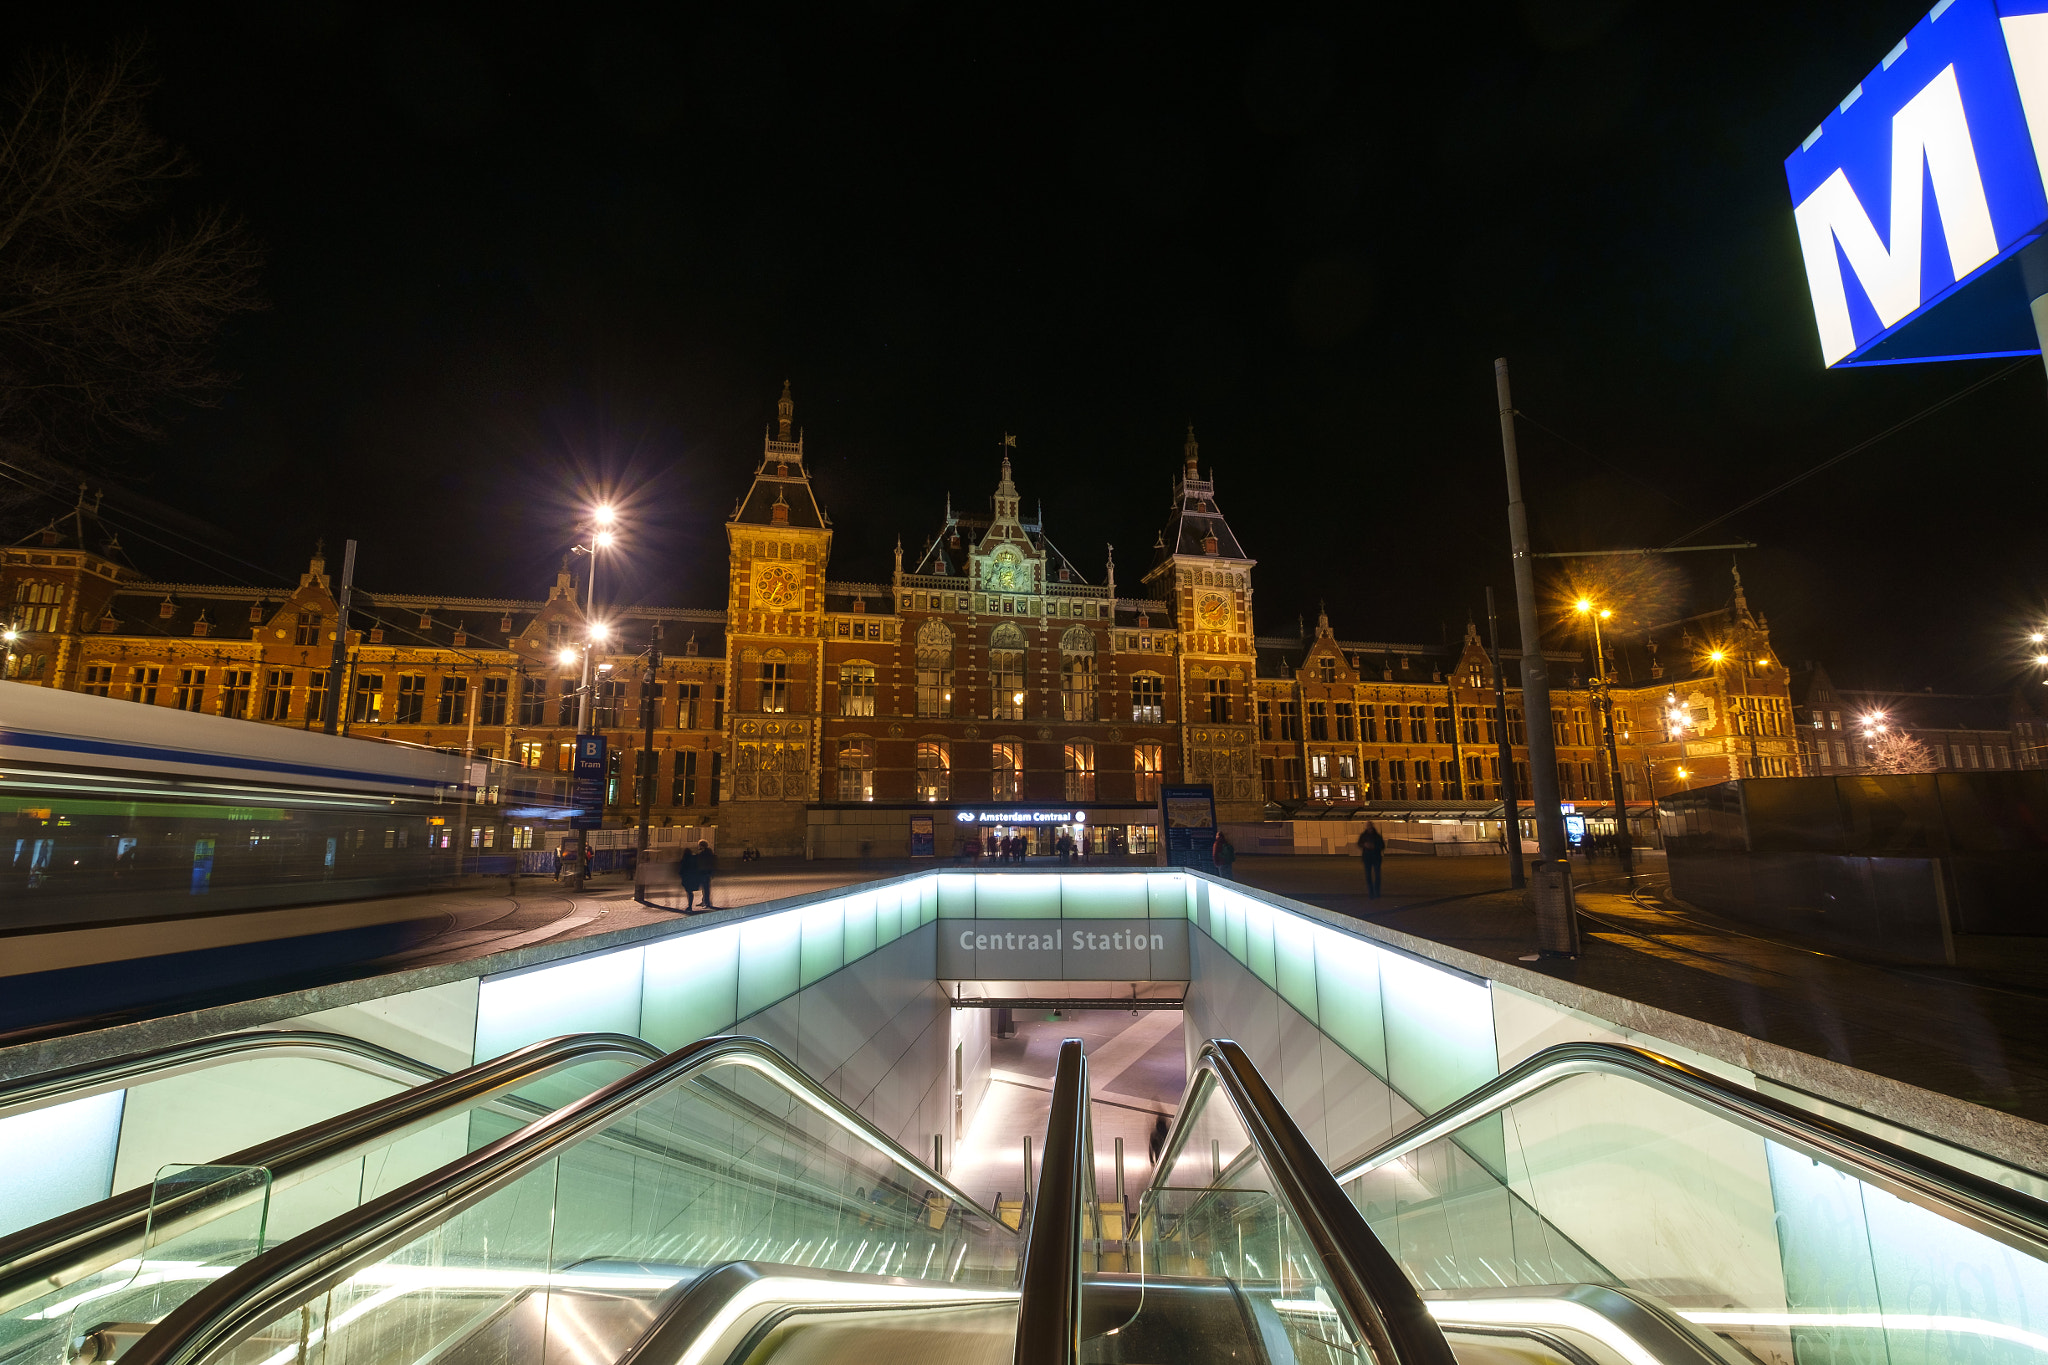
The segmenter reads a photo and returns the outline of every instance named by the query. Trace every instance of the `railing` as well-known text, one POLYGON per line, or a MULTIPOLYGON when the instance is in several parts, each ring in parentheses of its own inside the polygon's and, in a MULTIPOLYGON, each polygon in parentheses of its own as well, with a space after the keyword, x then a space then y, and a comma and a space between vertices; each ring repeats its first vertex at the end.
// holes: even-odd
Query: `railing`
MULTIPOLYGON (((268 1055, 359 1056, 406 1063, 413 1070, 408 1079, 430 1078, 426 1083, 218 1160, 219 1167, 261 1167, 271 1175, 266 1191, 280 1189, 368 1149, 396 1141, 455 1112, 507 1096, 506 1092, 566 1068, 608 1057, 659 1058, 658 1048, 620 1033, 574 1035, 536 1042, 487 1062, 450 1074, 368 1044, 323 1033, 276 1033, 227 1036, 104 1064, 125 1071, 152 1056, 184 1060, 178 1070, 190 1070, 195 1056, 215 1060, 257 1051, 268 1055)), ((230 1212, 234 1205, 196 1193, 183 1199, 152 1203, 153 1187, 141 1185, 0 1239, 0 1313, 138 1254, 147 1239, 159 1243, 230 1212)), ((523 1122, 547 1112, 543 1105, 513 1100, 511 1108, 523 1122)))
MULTIPOLYGON (((879 1130, 818 1086, 769 1046, 752 1038, 718 1037, 698 1041, 491 1144, 263 1253, 206 1286, 137 1340, 122 1358, 126 1365, 191 1365, 237 1342, 320 1295, 334 1292, 353 1274, 378 1270, 381 1258, 410 1245, 407 1239, 439 1231, 492 1196, 617 1122, 652 1123, 650 1102, 719 1068, 747 1068, 761 1075, 851 1137, 855 1143, 995 1229, 1002 1225, 955 1186, 923 1166, 879 1130)), ((434 1272, 408 1261, 382 1266, 419 1278, 434 1272)), ((526 1281, 511 1285, 505 1271, 494 1271, 490 1284, 520 1293, 526 1281)), ((733 1165, 728 1158, 719 1171, 697 1165, 699 1175, 726 1179, 733 1165)), ((320 1336, 358 1319, 360 1312, 338 1315, 320 1336)), ((529 1276, 533 1288, 544 1287, 555 1272, 537 1269, 529 1276)), ((389 1300, 382 1292, 361 1299, 362 1311, 389 1300)), ((778 1187, 769 1196, 786 1201, 787 1191, 778 1187)))
POLYGON ((1613 1074, 1642 1083, 1846 1171, 1893 1194, 2037 1258, 2048 1259, 2048 1206, 2024 1193, 1800 1109, 1647 1050, 1619 1044, 1580 1042, 1546 1048, 1342 1169, 1334 1179, 1346 1184, 1560 1081, 1587 1074, 1613 1074))
MULTIPOLYGON (((1224 1188, 1225 1177, 1242 1177, 1254 1165, 1262 1167, 1278 1203, 1291 1217, 1289 1227, 1305 1240, 1321 1286, 1335 1301, 1329 1311, 1340 1311, 1382 1365, 1455 1365, 1452 1351, 1407 1275, 1379 1241, 1260 1073, 1234 1041, 1214 1038, 1203 1046, 1147 1195, 1156 1199, 1148 1221, 1156 1231, 1161 1220, 1156 1196, 1169 1188, 1192 1137, 1206 1128, 1207 1106, 1215 1093, 1226 1097, 1247 1142, 1227 1165, 1216 1148, 1197 1199, 1241 1193, 1224 1188)), ((1192 1207, 1176 1220, 1184 1224, 1197 1217, 1192 1207)))
POLYGON ((1081 1040, 1067 1038, 1061 1046, 1055 1075, 1036 1199, 1031 1208, 1020 1281, 1020 1303, 1013 1358, 1017 1365, 1072 1365, 1080 1352, 1082 1247, 1087 1206, 1093 1203, 1095 1172, 1087 1135, 1088 1111, 1087 1067, 1081 1040))

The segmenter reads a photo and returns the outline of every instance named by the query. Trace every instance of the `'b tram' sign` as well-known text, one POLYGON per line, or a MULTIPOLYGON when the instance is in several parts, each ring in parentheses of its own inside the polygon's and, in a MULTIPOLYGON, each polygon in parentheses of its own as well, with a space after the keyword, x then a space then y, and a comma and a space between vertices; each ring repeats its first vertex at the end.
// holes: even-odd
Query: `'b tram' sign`
POLYGON ((2048 290, 2048 243, 2030 250, 2048 226, 2048 0, 1941 0, 1804 141, 1784 163, 1825 366, 1847 367, 2041 353, 2030 302, 2048 290))

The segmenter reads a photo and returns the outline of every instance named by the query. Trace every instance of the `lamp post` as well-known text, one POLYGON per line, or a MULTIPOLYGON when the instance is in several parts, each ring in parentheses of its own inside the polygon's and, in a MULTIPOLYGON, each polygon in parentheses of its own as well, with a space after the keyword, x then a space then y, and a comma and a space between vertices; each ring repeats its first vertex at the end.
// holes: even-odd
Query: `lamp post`
MULTIPOLYGON (((614 542, 615 511, 606 503, 593 509, 593 524, 588 548, 582 547, 591 560, 586 580, 583 608, 587 626, 586 639, 582 652, 581 682, 576 733, 580 737, 590 734, 594 716, 592 701, 593 665, 593 646, 605 640, 609 631, 603 623, 595 620, 598 552, 611 547, 614 542)), ((586 832, 579 823, 574 832, 571 878, 572 890, 582 891, 585 882, 586 832)))
POLYGON ((1597 608, 1589 599, 1580 598, 1575 605, 1575 610, 1590 620, 1595 638, 1596 670, 1594 685, 1598 690, 1615 812, 1618 855, 1632 885, 1634 880, 1633 857, 1620 769, 1614 723, 1611 681, 1606 675, 1600 621, 1612 616, 1611 609, 1597 608))

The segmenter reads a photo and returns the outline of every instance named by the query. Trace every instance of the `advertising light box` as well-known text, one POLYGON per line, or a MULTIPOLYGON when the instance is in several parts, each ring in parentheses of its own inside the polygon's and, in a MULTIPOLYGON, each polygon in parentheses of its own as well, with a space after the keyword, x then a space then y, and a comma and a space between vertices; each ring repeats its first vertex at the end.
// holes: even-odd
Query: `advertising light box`
MULTIPOLYGON (((2020 254, 2048 229, 2048 0, 1941 0, 1815 130, 1785 164, 1824 364, 1841 367, 2040 353, 2020 254)), ((2039 292, 2048 293, 2048 270, 2038 274, 2039 292)))

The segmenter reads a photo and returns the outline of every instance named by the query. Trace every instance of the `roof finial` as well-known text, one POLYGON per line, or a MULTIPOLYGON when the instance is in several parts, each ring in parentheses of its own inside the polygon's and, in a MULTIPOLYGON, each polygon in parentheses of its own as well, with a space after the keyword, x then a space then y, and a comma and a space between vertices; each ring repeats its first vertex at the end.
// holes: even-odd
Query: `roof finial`
POLYGON ((1191 421, 1187 427, 1187 432, 1184 447, 1184 455, 1187 479, 1194 480, 1198 478, 1198 445, 1191 421))
POLYGON ((790 441, 793 421, 793 403, 790 380, 786 379, 777 405, 777 415, 780 441, 786 443, 790 441))
POLYGON ((1738 565, 1731 556, 1731 573, 1733 581, 1735 608, 1738 616, 1747 617, 1749 610, 1738 565))

